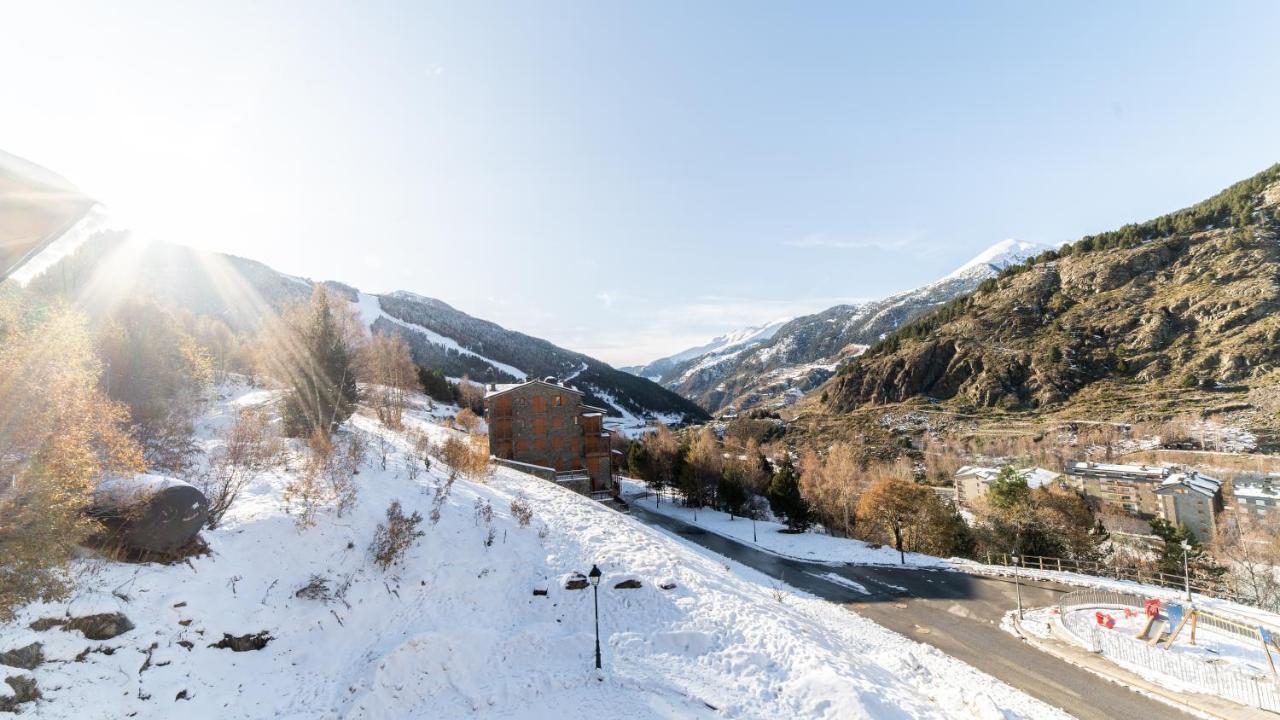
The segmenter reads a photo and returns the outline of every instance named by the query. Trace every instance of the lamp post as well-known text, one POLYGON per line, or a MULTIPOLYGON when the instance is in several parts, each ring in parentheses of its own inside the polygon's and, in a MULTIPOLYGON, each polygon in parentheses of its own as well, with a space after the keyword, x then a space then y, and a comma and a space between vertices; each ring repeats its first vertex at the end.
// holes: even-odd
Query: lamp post
POLYGON ((1018 570, 1018 557, 1015 552, 1011 554, 1011 559, 1013 563, 1014 567, 1015 584, 1017 600, 1017 606, 1018 616, 1020 620, 1024 618, 1023 611, 1023 607, 1020 588, 1020 576, 1018 570))
MULTIPOLYGON (((602 574, 598 566, 594 565, 588 575, 589 580, 593 588, 595 616, 595 631, 596 635, 595 652, 595 667, 599 672, 602 668, 599 632, 598 591, 598 587, 602 574)), ((598 679, 603 680, 602 676, 598 679)))
POLYGON ((1190 603, 1192 600, 1190 585, 1189 570, 1189 552, 1192 546, 1184 539, 1180 544, 1184 552, 1184 584, 1187 602, 1190 603))

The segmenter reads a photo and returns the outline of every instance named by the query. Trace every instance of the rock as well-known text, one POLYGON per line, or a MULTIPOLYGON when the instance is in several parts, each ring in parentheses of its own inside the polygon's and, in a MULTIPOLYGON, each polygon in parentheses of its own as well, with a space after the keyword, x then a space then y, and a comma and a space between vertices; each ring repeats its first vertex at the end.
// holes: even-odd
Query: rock
POLYGON ((627 579, 615 584, 614 589, 637 589, 642 587, 642 583, 638 579, 630 578, 632 579, 627 579))
POLYGON ((36 631, 45 631, 55 627, 59 627, 65 625, 68 620, 61 618, 43 618, 30 623, 29 628, 36 631))
POLYGON ((120 613, 104 613, 74 618, 65 622, 62 626, 64 630, 78 630, 83 633, 86 638, 92 640, 108 640, 132 630, 135 626, 127 617, 120 613))
POLYGON ((675 589, 677 586, 674 581, 667 581, 659 584, 659 588, 665 591, 675 589))
POLYGON ((548 589, 534 589, 531 593, 535 596, 548 596, 548 589))
POLYGON ((581 590, 587 588, 589 584, 588 578, 580 573, 574 572, 566 580, 564 586, 566 590, 581 590))
POLYGON ((13 696, 0 696, 0 712, 17 712, 19 705, 37 700, 41 697, 34 679, 21 676, 5 677, 4 682, 9 685, 13 692, 13 696))
POLYGON ((41 643, 33 643, 25 647, 5 652, 0 652, 0 664, 28 670, 32 670, 44 661, 41 643))
POLYGON ((274 638, 266 630, 255 634, 249 634, 241 636, 234 636, 224 633, 223 639, 216 643, 209 645, 210 648, 229 649, 235 652, 242 652, 260 650, 266 647, 274 638))

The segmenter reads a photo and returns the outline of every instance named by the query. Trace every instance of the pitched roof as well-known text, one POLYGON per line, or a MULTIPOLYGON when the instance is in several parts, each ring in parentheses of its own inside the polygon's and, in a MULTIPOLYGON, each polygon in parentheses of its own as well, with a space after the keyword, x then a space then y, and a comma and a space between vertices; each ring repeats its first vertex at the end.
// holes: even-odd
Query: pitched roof
POLYGON ((521 383, 507 384, 497 384, 489 386, 492 389, 487 389, 485 397, 486 399, 512 391, 521 388, 534 385, 540 385, 555 389, 559 391, 566 391, 580 396, 584 396, 583 392, 567 386, 551 383, 544 380, 536 379, 521 383))

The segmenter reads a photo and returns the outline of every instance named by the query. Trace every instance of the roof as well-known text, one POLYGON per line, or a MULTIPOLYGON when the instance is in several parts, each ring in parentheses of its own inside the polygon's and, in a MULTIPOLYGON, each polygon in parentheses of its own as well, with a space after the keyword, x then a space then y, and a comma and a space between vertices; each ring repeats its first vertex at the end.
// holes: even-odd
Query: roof
POLYGON ((1243 484, 1237 479, 1233 481, 1233 487, 1232 494, 1236 497, 1245 497, 1265 499, 1280 499, 1280 486, 1267 481, 1259 482, 1251 482, 1243 484))
POLYGON ((1084 461, 1068 462, 1065 469, 1070 474, 1126 475, 1130 475, 1153 479, 1163 479, 1171 473, 1172 469, 1164 466, 1132 465, 1099 463, 1084 461))
POLYGON ((1220 480, 1199 473, 1194 471, 1183 473, 1174 473, 1164 480, 1156 491, 1158 493, 1178 487, 1186 487, 1197 493, 1211 497, 1220 491, 1222 484, 1220 480))
MULTIPOLYGON (((1049 484, 1058 478, 1061 474, 1043 468, 1035 467, 1018 469, 1017 474, 1026 481, 1030 488, 1038 488, 1049 484)), ((1002 468, 996 467, 970 466, 963 466, 956 472, 956 477, 977 477, 981 483, 989 483, 998 476, 1002 468)))
POLYGON ((489 385, 485 395, 486 399, 509 392, 513 390, 535 385, 540 385, 562 391, 566 391, 580 396, 584 396, 583 392, 567 386, 551 383, 544 380, 536 379, 521 383, 507 384, 495 384, 489 385))

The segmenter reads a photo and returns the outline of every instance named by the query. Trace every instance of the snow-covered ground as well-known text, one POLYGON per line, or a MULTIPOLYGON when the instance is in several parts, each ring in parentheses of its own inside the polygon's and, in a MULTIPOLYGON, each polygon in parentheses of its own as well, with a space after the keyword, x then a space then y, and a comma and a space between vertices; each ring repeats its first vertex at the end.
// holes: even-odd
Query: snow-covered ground
MULTIPOLYGON (((413 481, 405 468, 409 441, 359 414, 348 423, 349 431, 386 437, 396 446, 384 471, 372 458, 359 470, 359 502, 339 518, 330 507, 313 529, 299 530, 285 510, 282 490, 292 471, 288 468, 258 476, 219 530, 204 533, 213 554, 175 565, 135 565, 87 559, 75 564, 79 590, 68 601, 31 604, 0 629, 0 653, 40 641, 46 660, 32 672, 4 668, 0 675, 34 677, 44 698, 22 706, 21 715, 46 718, 491 718, 792 718, 1057 718, 1065 715, 931 648, 897 635, 849 611, 783 587, 756 572, 699 551, 593 501, 521 473, 499 468, 488 482, 456 481, 435 525, 426 520, 403 565, 384 572, 371 563, 369 544, 392 499, 426 517, 449 471, 439 463, 413 481), (34 619, 117 611, 126 614, 137 627, 109 641, 88 641, 77 631, 28 629, 34 619), (592 592, 564 590, 563 577, 595 565, 604 571, 599 597, 604 679, 593 671, 592 592), (265 632, 272 638, 264 648, 242 652, 210 647, 227 633, 237 636, 265 632), (522 528, 510 509, 515 498, 526 498, 535 512, 531 524, 522 528), (306 599, 297 591, 322 578, 333 599, 306 599), (614 589, 625 579, 640 580, 640 589, 614 589), (492 507, 493 542, 481 511, 492 507)), ((262 390, 226 392, 199 427, 204 434, 227 422, 237 408, 271 400, 262 390)), ((412 423, 439 441, 450 431, 415 411, 412 423)))
MULTIPOLYGON (((897 565, 901 564, 899 553, 891 547, 885 546, 874 548, 859 540, 812 532, 800 533, 784 533, 785 524, 769 520, 754 521, 754 534, 752 520, 708 508, 692 509, 666 499, 659 503, 643 484, 633 480, 623 480, 622 491, 630 503, 639 505, 645 509, 695 524, 706 530, 781 556, 816 562, 897 565)), ((947 567, 951 564, 945 559, 917 553, 906 553, 906 565, 921 567, 947 567)))

